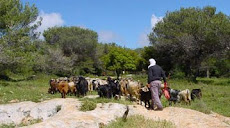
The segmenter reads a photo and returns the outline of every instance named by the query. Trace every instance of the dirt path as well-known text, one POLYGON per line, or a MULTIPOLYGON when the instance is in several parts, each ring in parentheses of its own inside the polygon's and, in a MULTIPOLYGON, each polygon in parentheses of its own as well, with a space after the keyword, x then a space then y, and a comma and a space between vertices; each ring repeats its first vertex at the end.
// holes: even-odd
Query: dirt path
MULTIPOLYGON (((96 109, 92 111, 83 112, 79 110, 81 102, 76 99, 70 98, 62 99, 58 98, 39 103, 29 102, 23 102, 4 105, 0 105, 0 125, 4 123, 15 123, 19 124, 21 121, 25 121, 33 119, 42 118, 43 122, 31 125, 26 127, 35 128, 47 128, 45 127, 54 128, 72 127, 91 128, 98 128, 101 124, 105 125, 109 123, 119 117, 122 117, 126 110, 126 106, 121 104, 114 103, 98 104, 96 109), (61 106, 61 110, 59 112, 55 113, 57 106, 61 106)), ((137 114, 142 115, 148 119, 159 120, 164 120, 171 121, 176 127, 181 128, 230 128, 230 118, 214 113, 208 115, 197 111, 183 108, 172 107, 168 107, 161 111, 154 111, 145 109, 143 106, 137 105, 130 105, 129 116, 137 114)))

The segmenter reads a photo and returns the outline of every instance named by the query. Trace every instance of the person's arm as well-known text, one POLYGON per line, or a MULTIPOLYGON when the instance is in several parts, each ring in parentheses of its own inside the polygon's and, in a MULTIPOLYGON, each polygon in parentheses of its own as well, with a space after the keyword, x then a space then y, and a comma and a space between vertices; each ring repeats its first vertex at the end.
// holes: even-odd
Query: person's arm
POLYGON ((150 84, 152 75, 152 71, 149 67, 148 69, 148 84, 150 84))
POLYGON ((168 86, 166 79, 165 71, 162 69, 161 72, 162 78, 163 76, 164 84, 164 88, 167 88, 168 86))

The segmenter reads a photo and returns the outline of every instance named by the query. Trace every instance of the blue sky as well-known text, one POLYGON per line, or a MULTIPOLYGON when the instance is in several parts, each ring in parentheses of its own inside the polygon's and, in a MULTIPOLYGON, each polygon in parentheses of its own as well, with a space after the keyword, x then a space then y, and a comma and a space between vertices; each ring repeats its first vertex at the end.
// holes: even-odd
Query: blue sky
POLYGON ((23 3, 29 2, 30 4, 34 4, 38 7, 40 15, 43 19, 42 25, 39 29, 41 32, 45 30, 49 27, 58 26, 77 26, 90 29, 97 32, 99 36, 99 42, 107 43, 114 42, 121 46, 123 46, 134 49, 135 48, 139 48, 150 45, 147 36, 151 31, 152 27, 163 17, 164 17, 167 11, 173 11, 178 10, 182 7, 194 7, 215 6, 217 10, 222 12, 228 15, 230 14, 230 0, 22 0, 23 3))

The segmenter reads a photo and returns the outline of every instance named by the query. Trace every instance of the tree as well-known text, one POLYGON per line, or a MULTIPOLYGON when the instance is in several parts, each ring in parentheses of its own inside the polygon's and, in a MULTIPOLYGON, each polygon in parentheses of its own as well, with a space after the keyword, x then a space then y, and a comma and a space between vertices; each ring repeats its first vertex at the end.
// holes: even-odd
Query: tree
POLYGON ((122 71, 131 70, 135 70, 136 68, 137 63, 139 58, 136 52, 135 52, 131 50, 119 47, 114 46, 109 49, 109 53, 104 55, 102 58, 105 65, 106 69, 111 70, 116 72, 117 78, 118 80, 119 78, 119 77, 122 72, 122 71))
POLYGON ((97 33, 91 30, 78 27, 53 27, 44 32, 44 36, 47 43, 48 44, 52 47, 60 48, 63 54, 63 56, 68 57, 72 60, 73 65, 72 66, 74 67, 73 72, 77 72, 81 74, 90 73, 94 73, 96 67, 93 66, 95 66, 94 62, 97 62, 96 54, 96 50, 98 42, 98 37, 97 33))
POLYGON ((15 47, 23 45, 25 42, 21 40, 24 39, 27 37, 34 37, 34 38, 38 37, 38 33, 34 32, 41 22, 39 20, 36 24, 35 20, 37 19, 38 15, 38 9, 33 5, 30 7, 29 3, 28 3, 23 6, 20 0, 1 0, 0 3, 0 37, 4 39, 8 45, 14 45, 15 47))
POLYGON ((223 12, 216 13, 216 8, 208 6, 202 9, 198 8, 182 8, 178 11, 168 12, 161 22, 158 23, 153 30, 149 35, 149 38, 153 46, 161 53, 170 53, 171 60, 175 67, 181 67, 188 77, 193 77, 194 80, 197 76, 202 62, 206 59, 210 57, 223 57, 224 54, 230 46, 230 22, 229 17, 222 13, 223 12))
POLYGON ((168 51, 163 47, 160 48, 162 49, 157 49, 157 47, 149 46, 148 47, 144 47, 143 52, 142 50, 141 57, 143 58, 144 64, 144 69, 148 70, 147 69, 149 64, 149 60, 150 58, 154 58, 159 66, 160 64, 162 68, 168 73, 172 68, 172 60, 171 60, 172 58, 170 54, 170 52, 165 52, 163 51, 168 51))
POLYGON ((36 51, 36 50, 32 41, 37 38, 39 33, 34 32, 35 29, 40 25, 40 21, 36 22, 35 22, 37 18, 38 14, 38 11, 35 5, 30 6, 28 3, 24 5, 19 1, 21 0, 0 0, 0 50, 1 54, 0 61, 0 75, 4 77, 8 77, 10 73, 11 74, 23 73, 23 74, 27 73, 32 72, 33 64, 36 62, 34 61, 35 57, 33 53, 36 51))

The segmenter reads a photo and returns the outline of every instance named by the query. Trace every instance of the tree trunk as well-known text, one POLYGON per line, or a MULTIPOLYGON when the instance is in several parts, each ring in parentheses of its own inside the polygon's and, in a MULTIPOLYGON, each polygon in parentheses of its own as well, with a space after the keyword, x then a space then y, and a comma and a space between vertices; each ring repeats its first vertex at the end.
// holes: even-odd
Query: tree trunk
POLYGON ((121 74, 120 70, 116 70, 117 80, 119 80, 120 72, 121 74))

